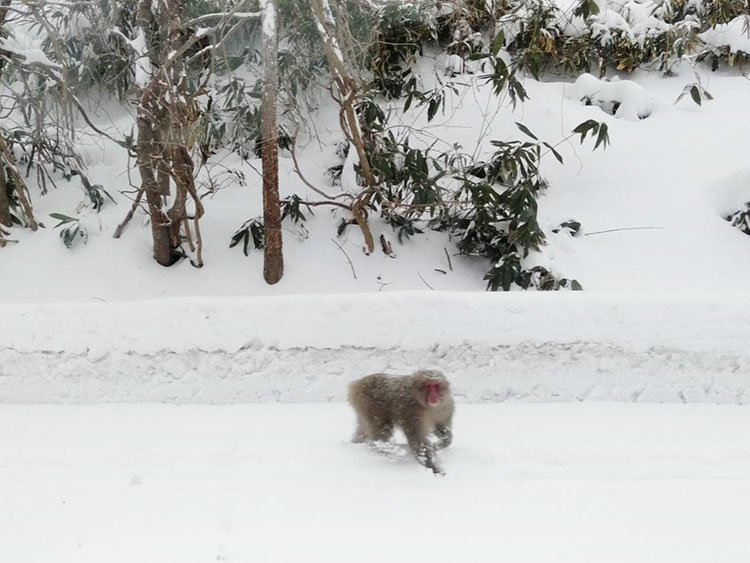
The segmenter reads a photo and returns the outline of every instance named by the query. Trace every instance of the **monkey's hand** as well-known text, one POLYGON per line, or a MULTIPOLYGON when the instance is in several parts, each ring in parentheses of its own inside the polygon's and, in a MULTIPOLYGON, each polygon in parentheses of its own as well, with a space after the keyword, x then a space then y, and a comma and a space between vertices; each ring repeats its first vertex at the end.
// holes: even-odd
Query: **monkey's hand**
POLYGON ((419 463, 427 468, 432 470, 434 474, 444 476, 445 472, 440 468, 435 459, 435 450, 433 446, 425 443, 412 445, 412 450, 414 453, 415 457, 419 463))
POLYGON ((452 434, 452 430, 450 426, 438 425, 436 429, 435 434, 438 439, 436 445, 436 449, 442 449, 446 448, 451 445, 453 436, 452 434))

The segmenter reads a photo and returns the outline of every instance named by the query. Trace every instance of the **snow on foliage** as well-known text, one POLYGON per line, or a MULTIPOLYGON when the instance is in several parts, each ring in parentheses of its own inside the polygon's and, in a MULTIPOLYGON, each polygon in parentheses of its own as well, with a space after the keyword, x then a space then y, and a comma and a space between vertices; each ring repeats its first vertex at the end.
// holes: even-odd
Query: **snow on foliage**
POLYGON ((566 89, 566 98, 583 102, 587 105, 596 105, 616 117, 634 121, 648 117, 654 109, 655 101, 646 91, 643 87, 632 81, 626 80, 605 81, 597 78, 587 73, 580 76, 572 86, 566 89))
POLYGON ((717 47, 728 47, 731 53, 741 52, 746 54, 750 54, 750 31, 749 27, 750 21, 750 16, 744 15, 735 18, 728 23, 718 25, 698 35, 706 44, 717 47))

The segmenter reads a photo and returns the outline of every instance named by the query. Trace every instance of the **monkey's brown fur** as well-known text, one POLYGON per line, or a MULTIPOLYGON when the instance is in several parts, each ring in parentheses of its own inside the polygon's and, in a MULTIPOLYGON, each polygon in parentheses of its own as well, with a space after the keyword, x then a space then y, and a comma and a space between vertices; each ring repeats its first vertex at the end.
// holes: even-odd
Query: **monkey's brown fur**
POLYGON ((390 439, 393 433, 394 427, 400 427, 406 435, 410 449, 420 463, 437 473, 442 473, 435 460, 435 449, 450 446, 452 439, 452 419, 454 411, 454 404, 450 391, 450 386, 444 375, 436 370, 420 370, 411 375, 396 377, 383 374, 368 375, 349 384, 348 398, 357 416, 357 427, 353 438, 353 442, 376 441, 385 441, 390 439), (438 405, 431 405, 426 401, 425 383, 440 383, 439 400, 438 405), (439 439, 436 445, 427 440, 429 434, 433 434, 439 439))

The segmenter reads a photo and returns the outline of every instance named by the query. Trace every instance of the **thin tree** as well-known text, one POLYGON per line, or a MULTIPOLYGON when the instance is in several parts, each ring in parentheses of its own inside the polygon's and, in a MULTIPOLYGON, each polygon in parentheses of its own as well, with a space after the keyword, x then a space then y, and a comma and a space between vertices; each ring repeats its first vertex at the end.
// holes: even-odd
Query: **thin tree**
POLYGON ((358 158, 361 175, 366 189, 361 192, 353 202, 351 207, 354 218, 363 233, 368 253, 372 253, 374 249, 374 240, 368 225, 366 215, 366 208, 376 188, 376 181, 372 171, 366 151, 363 130, 355 107, 358 93, 357 83, 348 71, 345 59, 337 37, 339 30, 328 0, 311 0, 312 13, 319 33, 322 40, 332 79, 337 91, 340 107, 340 122, 344 135, 355 148, 358 158))
POLYGON ((283 257, 280 204, 278 182, 278 135, 276 122, 278 71, 278 13, 276 0, 259 0, 262 11, 262 49, 264 65, 264 85, 262 97, 261 130, 261 151, 263 183, 264 251, 264 279, 269 284, 276 284, 283 276, 283 257))

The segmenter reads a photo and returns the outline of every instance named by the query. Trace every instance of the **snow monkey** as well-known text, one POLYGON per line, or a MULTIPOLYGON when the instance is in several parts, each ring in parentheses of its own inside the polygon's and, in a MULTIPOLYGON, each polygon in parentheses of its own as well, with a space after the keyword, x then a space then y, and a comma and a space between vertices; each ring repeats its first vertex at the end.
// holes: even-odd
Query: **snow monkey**
POLYGON ((348 397, 357 417, 357 426, 353 439, 355 443, 370 441, 386 441, 390 439, 395 426, 400 427, 406 435, 410 449, 419 463, 430 469, 436 474, 444 474, 435 459, 436 449, 450 446, 452 439, 452 419, 454 411, 454 404, 448 381, 439 370, 419 370, 411 375, 395 377, 384 374, 372 374, 350 383, 348 397), (436 444, 428 441, 428 434, 434 434, 437 438, 436 444))

